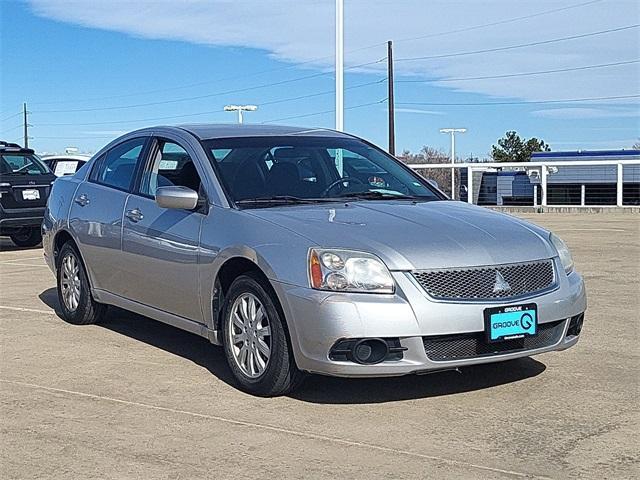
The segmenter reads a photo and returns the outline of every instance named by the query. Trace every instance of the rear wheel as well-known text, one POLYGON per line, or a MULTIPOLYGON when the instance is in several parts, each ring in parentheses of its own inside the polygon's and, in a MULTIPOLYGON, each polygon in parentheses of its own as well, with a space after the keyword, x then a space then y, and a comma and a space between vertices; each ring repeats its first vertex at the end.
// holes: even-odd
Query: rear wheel
POLYGON ((25 228, 24 230, 10 236, 11 239, 14 244, 20 247, 34 247, 41 243, 42 239, 41 231, 39 227, 35 227, 31 228, 25 228))
POLYGON ((60 306, 64 319, 70 323, 80 325, 98 323, 102 318, 106 310, 106 306, 95 301, 92 296, 85 268, 75 247, 71 242, 66 242, 60 250, 58 257, 57 275, 58 297, 60 306))
POLYGON ((279 312, 269 286, 264 284, 258 276, 243 275, 237 278, 230 287, 225 299, 223 310, 223 340, 226 359, 233 374, 241 389, 253 394, 263 396, 278 396, 289 392, 299 385, 303 375, 296 367, 283 318, 279 312))

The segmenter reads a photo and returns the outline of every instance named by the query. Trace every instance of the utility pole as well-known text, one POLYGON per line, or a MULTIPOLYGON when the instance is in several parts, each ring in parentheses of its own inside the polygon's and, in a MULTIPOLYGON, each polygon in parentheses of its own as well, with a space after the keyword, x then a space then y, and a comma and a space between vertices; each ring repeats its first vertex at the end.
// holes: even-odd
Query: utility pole
POLYGON ((29 140, 28 131, 28 125, 29 127, 28 120, 27 115, 28 115, 26 102, 24 102, 23 105, 23 124, 24 148, 28 148, 28 138, 29 140))
POLYGON ((387 54, 388 74, 388 127, 389 143, 388 147, 390 155, 395 155, 395 118, 394 95, 394 77, 393 54, 393 46, 392 41, 388 41, 387 44, 388 50, 387 54))
POLYGON ((336 0, 336 27, 335 62, 335 98, 336 102, 335 109, 335 129, 338 131, 343 131, 344 125, 344 84, 343 80, 344 58, 344 0, 336 0))
POLYGON ((442 128, 439 133, 450 134, 451 136, 451 162, 452 166, 451 173, 451 198, 455 200, 455 168, 453 167, 455 163, 455 133, 464 133, 467 131, 466 128, 442 128))

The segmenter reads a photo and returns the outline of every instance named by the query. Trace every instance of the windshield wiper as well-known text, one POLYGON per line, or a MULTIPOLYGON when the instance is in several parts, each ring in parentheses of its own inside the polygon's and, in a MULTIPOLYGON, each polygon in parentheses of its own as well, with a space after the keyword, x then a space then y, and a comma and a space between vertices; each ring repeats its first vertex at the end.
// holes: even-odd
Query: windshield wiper
POLYGON ((347 198, 369 200, 389 200, 387 199, 396 200, 415 200, 426 201, 430 199, 428 197, 416 196, 400 194, 395 194, 387 193, 376 191, 368 191, 364 192, 353 192, 342 195, 338 198, 347 198))
POLYGON ((325 198, 304 198, 286 195, 275 195, 277 196, 251 198, 239 200, 235 202, 238 205, 254 205, 259 206, 295 204, 309 204, 326 202, 331 201, 335 201, 335 199, 325 198))

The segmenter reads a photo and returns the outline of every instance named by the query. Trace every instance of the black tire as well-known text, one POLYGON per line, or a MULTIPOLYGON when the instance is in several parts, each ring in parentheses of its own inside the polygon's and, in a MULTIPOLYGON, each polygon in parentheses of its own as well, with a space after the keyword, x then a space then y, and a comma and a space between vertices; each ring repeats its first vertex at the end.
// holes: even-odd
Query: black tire
POLYGON ((24 248, 34 247, 40 244, 42 240, 42 237, 40 227, 34 227, 23 230, 25 231, 9 236, 14 244, 19 247, 26 247, 24 248))
POLYGON ((285 320, 270 285, 257 275, 248 274, 238 277, 231 285, 225 297, 223 306, 222 331, 225 357, 239 388, 253 395, 268 397, 282 395, 293 391, 303 380, 304 374, 298 370, 292 352, 285 320), (256 378, 252 378, 243 372, 234 355, 230 333, 232 309, 236 301, 245 294, 250 294, 256 297, 264 308, 270 330, 270 336, 269 340, 270 354, 269 359, 263 372, 256 378))
POLYGON ((63 318, 69 323, 79 325, 85 325, 97 323, 102 319, 107 309, 106 305, 96 302, 93 298, 91 294, 90 286, 84 265, 77 250, 72 242, 68 242, 63 245, 58 255, 57 274, 57 280, 58 300, 63 318), (64 271, 67 257, 71 257, 77 266, 77 277, 79 288, 79 294, 77 300, 77 304, 71 306, 69 299, 65 300, 63 290, 63 283, 69 286, 69 281, 65 280, 64 271))

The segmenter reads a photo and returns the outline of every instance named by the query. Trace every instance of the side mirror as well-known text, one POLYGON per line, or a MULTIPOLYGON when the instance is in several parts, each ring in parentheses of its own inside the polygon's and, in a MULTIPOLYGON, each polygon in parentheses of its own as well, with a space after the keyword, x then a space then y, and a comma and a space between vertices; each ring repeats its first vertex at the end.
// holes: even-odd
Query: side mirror
POLYGON ((157 204, 161 207, 171 209, 180 209, 193 210, 197 206, 199 197, 197 192, 189 188, 181 186, 166 186, 157 188, 155 198, 157 204))

